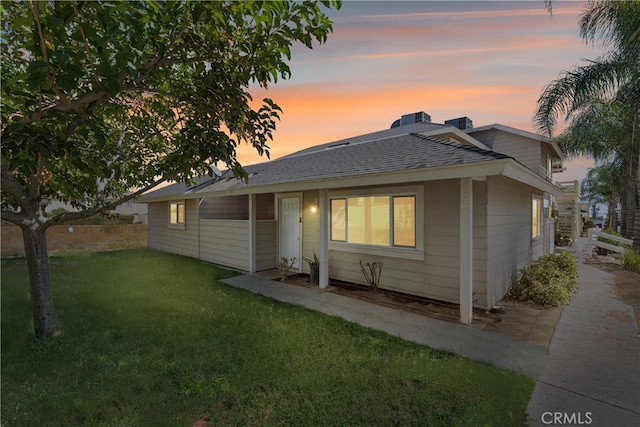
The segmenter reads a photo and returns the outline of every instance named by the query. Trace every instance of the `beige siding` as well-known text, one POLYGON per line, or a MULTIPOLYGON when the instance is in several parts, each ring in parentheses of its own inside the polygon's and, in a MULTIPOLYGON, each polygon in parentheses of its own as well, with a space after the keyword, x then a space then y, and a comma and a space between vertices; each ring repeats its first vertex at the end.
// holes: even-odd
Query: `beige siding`
POLYGON ((239 196, 229 196, 204 198, 200 206, 200 218, 205 219, 245 220, 248 220, 249 216, 249 198, 245 195, 239 196))
POLYGON ((492 305, 504 295, 517 275, 518 270, 527 265, 533 260, 541 256, 543 252, 544 236, 540 236, 532 241, 531 234, 531 199, 533 193, 541 195, 539 191, 502 177, 489 177, 487 182, 488 188, 487 220, 488 244, 488 276, 489 280, 488 293, 488 304, 492 305))
POLYGON ((269 221, 256 221, 256 265, 257 271, 265 270, 277 267, 277 222, 273 220, 269 221))
POLYGON ((514 134, 494 129, 490 129, 482 132, 473 133, 472 136, 495 151, 512 157, 539 175, 545 176, 546 160, 546 151, 541 147, 543 143, 539 141, 514 134))
MULTIPOLYGON (((397 250, 391 255, 374 255, 342 250, 331 244, 329 275, 333 279, 365 284, 359 262, 364 263, 378 261, 383 263, 380 288, 446 301, 457 303, 459 298, 459 180, 454 180, 423 183, 424 193, 424 256, 420 260, 403 259, 402 250, 397 250)), ((484 225, 486 221, 486 211, 485 182, 474 182, 474 250, 473 254, 475 305, 485 306, 486 280, 487 239, 484 225)), ((311 206, 317 203, 318 192, 304 192, 303 251, 305 257, 311 257, 314 251, 318 252, 319 232, 319 215, 311 213, 311 206)), ((304 271, 309 271, 305 262, 304 271)))
POLYGON ((201 237, 200 255, 200 259, 210 262, 242 270, 249 270, 249 245, 248 241, 249 225, 249 221, 227 220, 209 220, 203 219, 201 222, 200 239, 201 237))
POLYGON ((198 211, 198 200, 186 200, 185 207, 185 224, 184 228, 173 228, 169 226, 169 202, 149 203, 148 207, 149 219, 148 227, 149 232, 148 245, 151 248, 192 257, 198 258, 198 230, 199 226, 198 211))
MULTIPOLYGON (((248 215, 248 196, 232 196, 230 197, 206 198, 198 205, 198 199, 186 200, 186 219, 184 229, 170 227, 168 223, 168 202, 149 203, 149 236, 148 247, 201 259, 205 261, 245 271, 249 271, 249 221, 240 219, 248 215), (197 214, 200 206, 200 215, 197 214)), ((277 222, 272 219, 256 221, 256 266, 258 271, 277 267, 277 222)), ((273 195, 261 196, 258 202, 259 217, 273 217, 273 195)))
MULTIPOLYGON (((383 262, 381 284, 382 288, 455 303, 459 301, 459 187, 459 179, 411 183, 410 188, 423 190, 422 208, 423 212, 422 247, 411 249, 372 250, 352 245, 346 247, 330 243, 329 272, 330 278, 365 284, 358 262, 383 262)), ((484 181, 473 181, 473 268, 474 306, 489 308, 506 293, 519 269, 544 253, 544 236, 531 240, 531 194, 538 191, 503 177, 489 177, 484 181)), ((170 228, 168 224, 168 203, 149 203, 149 247, 199 258, 210 262, 243 270, 249 270, 249 220, 231 220, 197 219, 197 200, 188 200, 186 208, 186 225, 183 230, 170 228)), ((318 253, 320 212, 312 212, 312 207, 318 208, 319 191, 305 191, 302 200, 303 226, 301 240, 303 256, 309 258, 318 253)), ((261 270, 277 267, 278 222, 274 219, 256 222, 256 269, 261 270)), ((379 190, 384 194, 402 192, 403 187, 396 187, 392 190, 381 187, 367 190, 379 190)), ((270 211, 271 199, 259 200, 258 206, 263 203, 270 211)), ((217 209, 212 204, 206 207, 209 216, 217 209)), ((243 206, 244 201, 235 197, 238 206, 243 206)), ((308 264, 303 262, 303 271, 308 272, 308 264)))

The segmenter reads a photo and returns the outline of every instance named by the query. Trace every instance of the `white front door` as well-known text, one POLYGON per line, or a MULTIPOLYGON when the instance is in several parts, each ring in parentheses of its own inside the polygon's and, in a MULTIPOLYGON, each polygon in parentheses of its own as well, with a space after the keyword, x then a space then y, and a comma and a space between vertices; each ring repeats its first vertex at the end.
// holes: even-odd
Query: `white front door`
POLYGON ((279 259, 286 256, 289 260, 296 259, 292 266, 299 269, 301 265, 300 254, 300 232, 301 224, 300 201, 300 197, 288 197, 280 199, 279 220, 279 259))

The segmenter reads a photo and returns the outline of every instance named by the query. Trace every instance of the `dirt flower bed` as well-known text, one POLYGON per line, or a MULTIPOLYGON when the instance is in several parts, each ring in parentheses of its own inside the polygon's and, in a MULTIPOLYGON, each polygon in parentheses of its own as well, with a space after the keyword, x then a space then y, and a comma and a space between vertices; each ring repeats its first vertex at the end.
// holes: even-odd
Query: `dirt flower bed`
MULTIPOLYGON (((502 309, 489 311, 482 309, 474 308, 473 321, 470 327, 475 329, 491 331, 548 348, 563 307, 547 307, 505 299, 496 304, 502 309)), ((367 286, 332 280, 327 291, 329 292, 383 306, 410 312, 444 321, 455 323, 459 322, 460 314, 458 305, 381 289, 376 292, 371 291, 367 286)), ((308 274, 298 274, 287 277, 287 283, 299 286, 315 288, 319 285, 310 284, 308 274)))

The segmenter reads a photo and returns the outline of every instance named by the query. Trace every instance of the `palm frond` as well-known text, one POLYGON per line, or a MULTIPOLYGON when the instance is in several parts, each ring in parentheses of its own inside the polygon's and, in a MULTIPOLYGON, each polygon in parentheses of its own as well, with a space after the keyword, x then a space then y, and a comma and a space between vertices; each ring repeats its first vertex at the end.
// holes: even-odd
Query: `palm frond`
POLYGON ((603 45, 619 52, 628 60, 637 61, 640 56, 640 2, 636 1, 602 0, 597 1, 592 0, 588 1, 588 8, 581 16, 579 27, 580 35, 585 41, 593 43, 596 39, 601 40, 603 45))
POLYGON ((557 125, 559 116, 564 116, 564 120, 570 120, 573 115, 580 112, 594 99, 611 100, 617 96, 619 88, 629 84, 635 75, 627 62, 621 60, 616 53, 610 53, 594 61, 590 61, 588 65, 577 67, 570 71, 563 72, 560 78, 552 82, 544 88, 537 102, 538 106, 534 115, 534 124, 539 131, 551 136, 557 125))

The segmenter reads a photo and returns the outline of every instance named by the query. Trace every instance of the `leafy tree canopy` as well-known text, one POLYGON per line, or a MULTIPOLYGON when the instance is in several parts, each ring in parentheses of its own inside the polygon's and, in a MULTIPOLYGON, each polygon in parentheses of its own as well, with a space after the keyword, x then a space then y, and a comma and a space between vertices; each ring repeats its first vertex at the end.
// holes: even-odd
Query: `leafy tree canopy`
POLYGON ((58 333, 51 291, 46 242, 46 227, 57 223, 87 217, 107 210, 167 180, 186 181, 211 172, 210 165, 223 161, 239 177, 248 178, 236 158, 236 147, 244 141, 266 156, 281 110, 270 98, 254 104, 249 90, 252 85, 265 88, 283 78, 288 78, 292 44, 299 42, 309 47, 325 41, 333 25, 322 9, 341 7, 338 0, 289 2, 273 1, 83 1, 14 1, 1 3, 0 58, 2 69, 1 141, 2 219, 21 225, 27 260, 35 335, 48 338, 58 333), (44 214, 47 199, 66 201, 80 210, 47 218, 44 214))
POLYGON ((211 172, 208 166, 222 160, 239 176, 247 178, 236 158, 236 147, 244 141, 266 156, 281 109, 268 98, 256 107, 248 90, 252 84, 264 87, 290 75, 289 61, 293 43, 300 42, 311 48, 314 42, 324 43, 333 25, 322 9, 341 6, 338 1, 262 2, 250 1, 178 2, 84 2, 22 1, 2 3, 1 55, 2 71, 2 218, 21 225, 43 221, 42 198, 57 198, 85 211, 51 218, 53 223, 104 210, 107 200, 119 200, 130 187, 144 191, 164 180, 184 180, 211 172))

